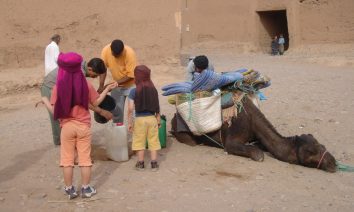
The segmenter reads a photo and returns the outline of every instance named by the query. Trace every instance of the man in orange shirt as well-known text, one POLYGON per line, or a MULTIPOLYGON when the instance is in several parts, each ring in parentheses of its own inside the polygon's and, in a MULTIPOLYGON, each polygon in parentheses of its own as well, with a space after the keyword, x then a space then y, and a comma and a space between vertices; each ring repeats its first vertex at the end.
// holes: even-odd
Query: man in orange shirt
MULTIPOLYGON (((109 44, 103 48, 101 55, 101 59, 105 62, 106 67, 110 70, 114 81, 116 81, 120 86, 112 90, 111 95, 115 100, 116 104, 116 107, 113 111, 113 123, 124 123, 124 107, 126 98, 129 94, 131 89, 135 87, 134 80, 134 70, 137 64, 136 54, 132 48, 126 45, 120 40, 113 40, 111 44, 109 44)), ((105 82, 106 74, 100 74, 100 85, 98 91, 99 92, 103 91, 105 82)))

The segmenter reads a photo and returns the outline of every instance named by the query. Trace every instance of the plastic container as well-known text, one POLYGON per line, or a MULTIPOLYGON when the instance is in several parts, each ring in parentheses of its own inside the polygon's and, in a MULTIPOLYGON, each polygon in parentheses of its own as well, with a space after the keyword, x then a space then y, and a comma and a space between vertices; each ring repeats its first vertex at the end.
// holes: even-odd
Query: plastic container
POLYGON ((161 148, 165 148, 166 146, 167 135, 166 124, 166 117, 165 115, 161 115, 160 125, 161 123, 161 125, 158 132, 161 148))
MULTIPOLYGON (((166 117, 165 115, 161 115, 160 120, 161 118, 160 122, 161 126, 160 127, 158 130, 158 134, 159 140, 161 147, 161 148, 165 148, 166 146, 167 135, 166 122, 166 117)), ((146 142, 146 147, 148 150, 148 139, 146 142)))
POLYGON ((107 139, 106 146, 107 157, 114 161, 120 162, 129 160, 128 150, 127 131, 126 126, 122 123, 113 123, 112 126, 112 134, 111 139, 107 139))

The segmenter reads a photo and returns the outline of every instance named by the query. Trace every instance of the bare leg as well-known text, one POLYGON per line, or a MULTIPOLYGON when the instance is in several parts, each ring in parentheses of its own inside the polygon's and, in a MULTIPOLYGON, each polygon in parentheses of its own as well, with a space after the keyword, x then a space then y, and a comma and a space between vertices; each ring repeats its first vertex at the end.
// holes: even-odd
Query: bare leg
POLYGON ((154 150, 150 151, 151 162, 152 161, 157 161, 157 150, 154 150))
POLYGON ((81 180, 82 185, 88 185, 90 184, 91 176, 91 166, 82 166, 81 168, 80 166, 81 172, 81 180))
POLYGON ((137 151, 138 161, 144 161, 144 151, 146 150, 139 150, 137 151))
POLYGON ((73 173, 73 167, 69 166, 70 167, 63 167, 64 182, 67 187, 72 185, 73 173))

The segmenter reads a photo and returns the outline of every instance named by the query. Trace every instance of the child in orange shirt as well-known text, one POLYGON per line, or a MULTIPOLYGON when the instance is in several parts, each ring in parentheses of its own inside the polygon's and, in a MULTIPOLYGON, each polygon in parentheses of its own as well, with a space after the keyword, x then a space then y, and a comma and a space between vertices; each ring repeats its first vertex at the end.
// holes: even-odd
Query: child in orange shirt
POLYGON ((97 193, 96 190, 90 185, 91 171, 92 164, 90 155, 91 149, 91 117, 88 109, 90 104, 95 107, 101 103, 108 92, 113 88, 117 87, 117 83, 109 84, 102 93, 98 94, 92 85, 85 78, 81 69, 82 58, 78 53, 71 52, 66 54, 61 53, 58 58, 58 65, 59 67, 56 85, 53 89, 50 103, 47 97, 42 97, 42 100, 46 106, 54 115, 54 119, 59 119, 61 129, 60 165, 63 169, 65 188, 66 193, 70 199, 76 198, 78 195, 72 183, 75 152, 77 150, 79 161, 79 166, 81 170, 81 183, 82 181, 81 196, 84 198, 88 198, 97 193))

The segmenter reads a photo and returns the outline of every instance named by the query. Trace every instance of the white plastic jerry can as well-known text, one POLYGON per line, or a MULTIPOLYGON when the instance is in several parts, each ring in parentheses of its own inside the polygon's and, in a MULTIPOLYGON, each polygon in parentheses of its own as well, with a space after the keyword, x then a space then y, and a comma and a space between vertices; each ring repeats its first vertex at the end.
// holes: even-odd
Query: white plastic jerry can
POLYGON ((122 123, 112 123, 112 135, 111 139, 107 139, 106 146, 107 157, 114 161, 120 162, 129 160, 128 150, 127 131, 126 126, 122 123))

